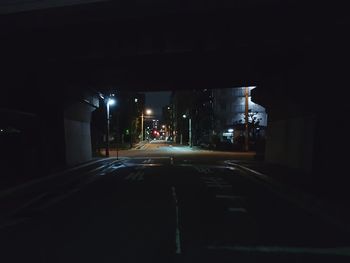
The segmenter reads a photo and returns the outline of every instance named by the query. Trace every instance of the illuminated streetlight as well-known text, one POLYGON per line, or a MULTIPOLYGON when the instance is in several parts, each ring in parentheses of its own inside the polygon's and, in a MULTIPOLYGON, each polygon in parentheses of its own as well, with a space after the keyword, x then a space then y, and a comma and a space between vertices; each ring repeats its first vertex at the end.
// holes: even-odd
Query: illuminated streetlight
MULTIPOLYGON (((116 100, 111 98, 107 98, 106 102, 107 112, 107 124, 106 141, 106 157, 109 157, 109 136, 110 120, 109 107, 115 104, 116 102, 116 100)), ((110 95, 113 96, 114 96, 114 94, 110 95)))
POLYGON ((108 105, 109 106, 114 105, 116 103, 115 99, 109 98, 107 103, 108 105))
MULTIPOLYGON (((141 132, 142 130, 141 138, 143 142, 144 139, 144 114, 142 110, 141 121, 141 132)), ((145 115, 149 115, 152 114, 152 110, 150 109, 146 109, 145 113, 147 114, 145 115)))
POLYGON ((188 123, 189 127, 189 142, 188 142, 190 147, 192 147, 192 122, 190 117, 189 117, 185 114, 184 113, 182 117, 184 118, 184 119, 188 117, 189 125, 188 123))

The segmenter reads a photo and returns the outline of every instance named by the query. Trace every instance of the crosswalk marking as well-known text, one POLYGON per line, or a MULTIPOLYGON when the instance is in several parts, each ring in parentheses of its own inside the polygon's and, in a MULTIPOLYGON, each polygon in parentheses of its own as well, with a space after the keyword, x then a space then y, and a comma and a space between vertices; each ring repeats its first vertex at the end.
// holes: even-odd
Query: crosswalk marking
POLYGON ((126 180, 130 180, 135 181, 135 180, 140 181, 144 180, 144 172, 143 172, 139 170, 135 173, 133 172, 127 175, 124 179, 126 180))
POLYGON ((202 173, 206 174, 213 173, 213 172, 210 168, 204 167, 193 166, 193 168, 199 172, 200 173, 202 173))

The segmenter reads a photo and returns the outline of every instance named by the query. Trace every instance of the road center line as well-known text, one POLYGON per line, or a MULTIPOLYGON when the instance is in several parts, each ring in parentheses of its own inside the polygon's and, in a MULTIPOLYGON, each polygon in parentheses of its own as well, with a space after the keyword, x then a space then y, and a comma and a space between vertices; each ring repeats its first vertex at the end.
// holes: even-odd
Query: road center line
POLYGON ((175 189, 175 187, 172 187, 172 194, 175 205, 176 211, 176 234, 175 238, 176 246, 176 254, 181 254, 180 230, 179 227, 179 214, 178 201, 175 189))

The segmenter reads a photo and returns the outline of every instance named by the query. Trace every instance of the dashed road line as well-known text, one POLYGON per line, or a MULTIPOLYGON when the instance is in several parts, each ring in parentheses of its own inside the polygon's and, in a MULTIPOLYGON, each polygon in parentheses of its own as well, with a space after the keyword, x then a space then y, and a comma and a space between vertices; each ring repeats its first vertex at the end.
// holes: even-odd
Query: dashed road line
POLYGON ((181 254, 181 241, 180 236, 179 219, 179 214, 178 201, 175 189, 175 187, 172 187, 172 194, 175 205, 176 213, 176 233, 175 237, 176 249, 176 254, 181 254))
POLYGON ((223 195, 216 195, 215 197, 219 199, 224 199, 237 200, 241 200, 246 198, 243 196, 239 196, 223 195))

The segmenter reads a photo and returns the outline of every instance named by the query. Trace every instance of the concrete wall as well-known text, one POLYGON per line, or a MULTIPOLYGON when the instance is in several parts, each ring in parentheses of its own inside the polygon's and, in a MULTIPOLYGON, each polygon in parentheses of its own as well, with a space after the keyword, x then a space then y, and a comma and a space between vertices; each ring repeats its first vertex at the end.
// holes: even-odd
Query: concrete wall
POLYGON ((269 121, 268 125, 267 134, 265 158, 267 162, 282 164, 292 168, 299 169, 305 172, 311 172, 313 167, 313 159, 314 139, 315 125, 313 117, 296 117, 282 120, 269 121))
POLYGON ((91 105, 82 101, 74 101, 66 104, 64 112, 64 125, 65 147, 65 160, 67 165, 73 165, 81 163, 87 161, 91 160, 92 156, 91 133, 90 127, 91 117, 91 113, 95 108, 91 105))
POLYGON ((66 164, 72 165, 84 162, 90 160, 92 157, 91 141, 90 126, 90 122, 77 121, 77 120, 64 119, 65 136, 66 150, 65 148, 66 156, 66 164))

